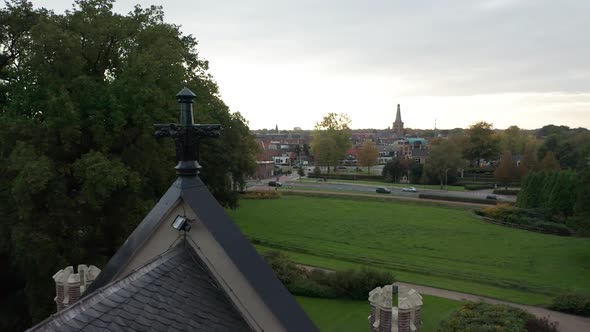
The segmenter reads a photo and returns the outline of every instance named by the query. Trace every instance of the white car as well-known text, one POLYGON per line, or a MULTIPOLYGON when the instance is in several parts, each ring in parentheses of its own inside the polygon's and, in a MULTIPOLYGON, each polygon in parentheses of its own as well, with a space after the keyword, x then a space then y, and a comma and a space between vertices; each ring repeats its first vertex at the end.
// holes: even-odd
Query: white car
POLYGON ((408 187, 406 188, 402 188, 402 191, 407 192, 417 192, 417 189, 414 187, 408 187))

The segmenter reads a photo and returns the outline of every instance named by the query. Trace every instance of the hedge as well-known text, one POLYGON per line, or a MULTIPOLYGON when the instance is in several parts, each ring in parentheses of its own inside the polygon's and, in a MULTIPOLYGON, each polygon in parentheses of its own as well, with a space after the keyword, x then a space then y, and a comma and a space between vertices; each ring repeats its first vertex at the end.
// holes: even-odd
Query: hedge
POLYGON ((324 178, 329 179, 352 180, 374 180, 381 181, 385 182, 382 175, 378 175, 356 174, 341 174, 337 173, 325 174, 316 174, 310 173, 306 176, 309 178, 318 178, 322 179, 324 178))
POLYGON ((478 198, 464 197, 453 196, 449 196, 430 194, 419 194, 418 198, 425 199, 440 200, 458 202, 472 203, 481 204, 496 205, 497 201, 495 200, 491 200, 478 198))
POLYGON ((550 307, 551 309, 563 312, 568 313, 590 317, 590 294, 576 294, 571 293, 567 294, 564 294, 556 297, 550 307))
POLYGON ((495 194, 502 195, 514 195, 514 196, 518 195, 518 194, 520 190, 515 190, 511 189, 505 190, 507 189, 496 189, 492 192, 495 194))
POLYGON ((277 199, 281 196, 279 192, 275 190, 262 190, 258 191, 251 191, 245 192, 240 195, 240 198, 247 199, 277 199))
POLYGON ((482 184, 468 183, 469 184, 465 184, 464 187, 467 190, 473 190, 490 189, 494 189, 494 185, 489 183, 482 184))

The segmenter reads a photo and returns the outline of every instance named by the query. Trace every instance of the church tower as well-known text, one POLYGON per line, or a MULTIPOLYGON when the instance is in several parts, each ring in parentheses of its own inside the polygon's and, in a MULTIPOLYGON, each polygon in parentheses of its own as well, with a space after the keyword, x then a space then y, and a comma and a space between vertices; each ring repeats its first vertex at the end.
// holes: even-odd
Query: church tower
POLYGON ((397 107, 396 117, 392 127, 395 134, 399 137, 403 136, 404 124, 401 119, 401 115, 400 104, 398 104, 397 107))

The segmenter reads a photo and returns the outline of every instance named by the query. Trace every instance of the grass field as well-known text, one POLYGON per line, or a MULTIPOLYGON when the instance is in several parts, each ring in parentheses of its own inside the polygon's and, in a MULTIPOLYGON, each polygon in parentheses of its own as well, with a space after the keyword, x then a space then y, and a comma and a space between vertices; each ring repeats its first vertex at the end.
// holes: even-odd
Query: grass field
POLYGON ((548 304, 554 295, 568 290, 589 292, 590 286, 590 239, 553 236, 513 229, 485 223, 466 210, 400 202, 378 202, 286 196, 278 200, 243 200, 239 209, 230 212, 245 234, 258 244, 260 250, 279 249, 287 252, 296 262, 335 269, 367 265, 392 271, 398 280, 471 293, 528 304, 548 304))
MULTIPOLYGON (((354 301, 297 297, 299 303, 322 332, 358 332, 369 331, 369 326, 367 318, 370 313, 370 307, 367 301, 354 301)), ((423 295, 424 305, 422 309, 423 327, 421 331, 426 332, 434 332, 441 320, 445 318, 453 311, 462 306, 462 302, 445 299, 431 296, 423 295)))

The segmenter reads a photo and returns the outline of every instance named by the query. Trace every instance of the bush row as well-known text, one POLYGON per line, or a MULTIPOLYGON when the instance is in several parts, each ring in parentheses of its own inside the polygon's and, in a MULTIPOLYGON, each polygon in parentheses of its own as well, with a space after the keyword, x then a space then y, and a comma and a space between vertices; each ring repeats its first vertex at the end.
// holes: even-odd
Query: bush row
POLYGON ((353 180, 368 180, 383 181, 383 177, 379 175, 357 174, 341 174, 337 173, 325 174, 320 174, 308 173, 307 177, 310 178, 325 178, 330 179, 353 180))
POLYGON ((496 189, 492 192, 495 194, 502 195, 518 195, 518 194, 520 190, 516 189, 516 190, 511 189, 505 190, 507 189, 496 189))
POLYGON ((559 311, 579 315, 590 317, 590 295, 586 294, 571 294, 564 294, 556 297, 553 302, 550 308, 559 311))
POLYGON ((484 183, 478 184, 472 183, 468 183, 464 185, 464 188, 467 190, 476 190, 489 189, 493 189, 494 187, 494 185, 489 183, 484 183))
POLYGON ((477 198, 465 197, 449 196, 430 194, 419 194, 419 198, 426 199, 441 200, 459 202, 472 203, 481 204, 496 205, 496 201, 492 200, 477 198))
POLYGON ((263 256, 275 272, 276 275, 292 294, 301 296, 325 298, 341 298, 355 300, 366 300, 370 291, 377 287, 385 285, 392 284, 395 280, 391 273, 364 268, 360 270, 352 270, 332 272, 317 270, 308 271, 299 267, 287 258, 285 254, 276 251, 272 251, 264 254, 263 256))
POLYGON ((565 224, 551 221, 550 214, 550 210, 546 209, 524 209, 512 206, 502 205, 491 207, 475 212, 479 215, 510 224, 520 226, 526 226, 522 229, 534 228, 534 230, 542 231, 555 234, 564 235, 569 235, 572 233, 571 229, 567 226, 565 224))
POLYGON ((240 198, 247 199, 277 199, 281 196, 279 192, 275 190, 261 190, 257 191, 249 191, 245 192, 240 195, 240 198))
POLYGON ((453 313, 439 325, 438 332, 453 332, 466 331, 489 332, 510 332, 514 331, 543 332, 557 332, 556 324, 549 322, 547 318, 537 318, 521 309, 506 305, 496 305, 479 302, 481 303, 468 303, 453 313))

